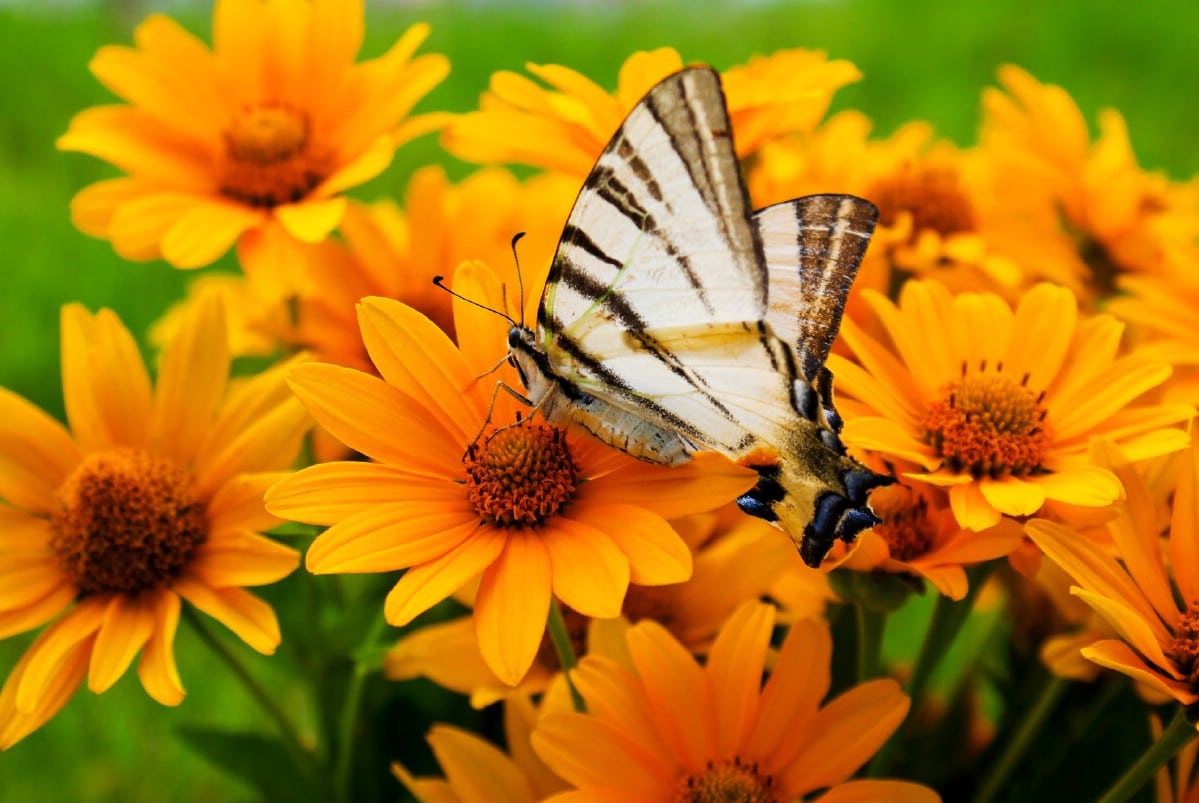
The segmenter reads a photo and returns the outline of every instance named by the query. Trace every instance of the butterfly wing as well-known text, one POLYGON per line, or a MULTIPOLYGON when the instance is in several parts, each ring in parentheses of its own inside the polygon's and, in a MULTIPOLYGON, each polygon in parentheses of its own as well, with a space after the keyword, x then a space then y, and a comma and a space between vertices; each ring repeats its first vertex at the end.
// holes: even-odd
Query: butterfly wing
POLYGON ((802 375, 812 382, 817 381, 837 332, 848 295, 878 218, 878 209, 871 202, 853 196, 828 194, 808 196, 777 204, 758 211, 754 216, 762 240, 769 278, 769 309, 767 318, 777 335, 795 347, 802 375))
POLYGON ((735 455, 769 424, 752 420, 777 410, 771 429, 785 424, 791 358, 763 322, 767 311, 767 278, 762 247, 732 144, 729 121, 718 76, 709 68, 690 68, 674 74, 652 89, 617 131, 585 183, 568 220, 546 284, 538 317, 540 347, 553 373, 595 399, 699 444, 735 455), (743 404, 729 392, 734 388, 743 393, 743 404))

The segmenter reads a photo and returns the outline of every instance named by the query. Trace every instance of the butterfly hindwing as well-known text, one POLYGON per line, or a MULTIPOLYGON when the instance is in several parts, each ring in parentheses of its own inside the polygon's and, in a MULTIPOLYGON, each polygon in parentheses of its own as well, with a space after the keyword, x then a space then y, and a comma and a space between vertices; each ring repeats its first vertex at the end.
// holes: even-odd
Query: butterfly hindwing
POLYGON ((850 289, 878 218, 878 209, 868 201, 850 195, 812 195, 777 204, 758 211, 754 216, 762 240, 769 278, 769 320, 777 335, 796 347, 803 376, 812 382, 816 382, 835 338, 850 289))

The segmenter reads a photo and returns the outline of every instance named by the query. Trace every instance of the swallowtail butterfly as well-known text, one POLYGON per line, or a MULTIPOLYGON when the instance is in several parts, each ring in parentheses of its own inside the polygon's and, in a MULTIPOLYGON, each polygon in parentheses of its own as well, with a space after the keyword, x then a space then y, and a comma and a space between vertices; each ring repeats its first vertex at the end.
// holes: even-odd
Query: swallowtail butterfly
POLYGON ((651 89, 617 130, 582 187, 560 239, 538 311, 535 330, 517 324, 509 333, 510 358, 518 367, 530 401, 551 423, 577 423, 605 442, 652 463, 679 464, 699 450, 714 450, 758 472, 759 483, 737 501, 744 511, 777 524, 794 540, 806 564, 818 566, 837 538, 850 543, 860 531, 880 522, 867 505, 868 490, 890 481, 847 456, 838 435, 842 423, 832 403, 832 376, 823 365, 839 326, 845 301, 879 214, 870 202, 848 195, 812 195, 753 212, 735 154, 730 123, 718 74, 708 67, 692 67, 673 74, 651 89))

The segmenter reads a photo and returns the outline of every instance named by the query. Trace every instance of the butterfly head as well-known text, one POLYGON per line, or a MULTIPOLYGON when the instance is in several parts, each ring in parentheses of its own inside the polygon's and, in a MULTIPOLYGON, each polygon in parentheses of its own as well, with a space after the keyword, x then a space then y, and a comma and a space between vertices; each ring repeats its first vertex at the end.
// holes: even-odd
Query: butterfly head
POLYGON ((545 353, 539 346, 535 331, 522 324, 515 324, 509 329, 508 338, 509 353, 507 361, 515 367, 526 390, 527 397, 535 407, 554 389, 554 376, 545 353))

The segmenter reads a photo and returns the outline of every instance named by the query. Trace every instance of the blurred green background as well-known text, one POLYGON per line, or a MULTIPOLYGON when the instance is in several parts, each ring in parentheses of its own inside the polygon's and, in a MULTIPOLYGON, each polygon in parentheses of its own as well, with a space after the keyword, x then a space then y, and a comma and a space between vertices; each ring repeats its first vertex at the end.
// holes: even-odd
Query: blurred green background
MULTIPOLYGON (((446 53, 454 66, 450 77, 419 109, 472 109, 492 70, 519 69, 527 61, 568 64, 611 89, 623 57, 637 49, 674 45, 687 61, 706 61, 723 68, 780 48, 811 47, 857 63, 866 79, 839 92, 833 107, 863 109, 883 136, 908 119, 925 119, 959 145, 974 142, 981 88, 993 84, 997 65, 1013 62, 1070 91, 1092 123, 1099 108, 1115 107, 1125 114, 1140 163, 1183 179, 1199 173, 1199 108, 1192 85, 1198 66, 1194 38, 1199 28, 1199 3, 1157 0, 1134 5, 1118 0, 1048 3, 855 0, 767 1, 739 4, 659 2, 499 3, 370 3, 365 56, 379 55, 412 21, 427 20, 434 30, 423 50, 446 53)), ((92 181, 115 174, 110 167, 83 155, 58 153, 53 143, 77 111, 112 99, 86 70, 91 55, 104 44, 128 44, 135 24, 150 11, 166 11, 209 42, 210 6, 205 3, 0 3, 0 241, 4 247, 0 299, 0 383, 60 416, 62 409, 58 371, 58 310, 65 301, 113 308, 140 337, 191 278, 160 263, 130 264, 119 260, 106 242, 90 239, 71 228, 67 208, 71 195, 92 181)), ((164 709, 148 700, 132 672, 100 698, 83 690, 51 724, 0 757, 0 800, 249 800, 251 788, 218 772, 171 735, 176 728, 199 725, 271 732, 252 702, 184 626, 179 637, 180 668, 190 696, 178 709, 164 709)), ((303 611, 289 610, 295 578, 267 595, 281 607, 286 642, 276 659, 249 658, 256 670, 283 683, 298 661, 287 640, 309 623, 303 611)), ((385 176, 352 194, 364 199, 400 194, 411 170, 432 160, 447 161, 431 138, 404 149, 385 176)), ((430 716, 419 688, 391 725, 404 743, 419 741, 430 716)), ((0 644, 0 674, 7 674, 30 639, 24 636, 0 644)))

